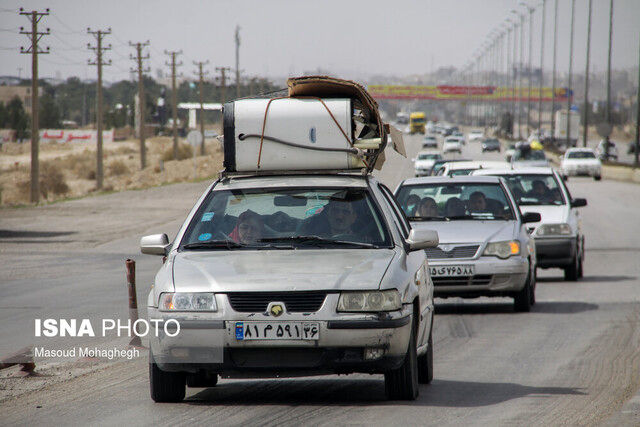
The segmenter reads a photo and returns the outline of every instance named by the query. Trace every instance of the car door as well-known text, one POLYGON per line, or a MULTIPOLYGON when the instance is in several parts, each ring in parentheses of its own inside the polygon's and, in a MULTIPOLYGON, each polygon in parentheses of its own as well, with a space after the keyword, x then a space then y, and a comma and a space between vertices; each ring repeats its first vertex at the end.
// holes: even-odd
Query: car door
MULTIPOLYGON (((428 340, 428 333, 431 329, 433 306, 433 286, 428 273, 425 251, 420 250, 406 253, 407 265, 407 270, 410 275, 410 280, 412 280, 418 291, 420 306, 420 324, 417 336, 418 346, 422 346, 428 340)), ((379 189, 383 195, 385 200, 393 215, 395 225, 404 239, 408 238, 411 225, 400 208, 392 192, 383 184, 379 183, 379 189)))

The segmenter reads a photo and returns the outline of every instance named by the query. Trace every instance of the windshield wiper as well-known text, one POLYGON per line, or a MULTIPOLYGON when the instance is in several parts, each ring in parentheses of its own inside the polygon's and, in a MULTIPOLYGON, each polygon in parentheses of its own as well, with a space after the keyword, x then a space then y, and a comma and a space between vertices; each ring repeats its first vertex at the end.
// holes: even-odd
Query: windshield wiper
POLYGON ((474 219, 478 218, 471 215, 457 215, 455 216, 448 216, 447 215, 446 220, 455 220, 470 219, 474 219))
POLYGON ((225 249, 234 249, 236 248, 247 247, 244 245, 236 242, 232 240, 213 240, 215 241, 198 242, 190 243, 183 245, 183 248, 188 249, 212 249, 216 248, 225 249))
POLYGON ((326 244, 360 247, 363 248, 378 248, 378 246, 368 243, 329 239, 314 235, 308 235, 306 236, 293 236, 277 237, 265 238, 258 240, 261 242, 287 242, 307 244, 311 244, 315 246, 320 246, 326 244))
POLYGON ((447 218, 443 216, 422 217, 420 217, 412 216, 407 218, 410 221, 443 221, 447 220, 447 218))

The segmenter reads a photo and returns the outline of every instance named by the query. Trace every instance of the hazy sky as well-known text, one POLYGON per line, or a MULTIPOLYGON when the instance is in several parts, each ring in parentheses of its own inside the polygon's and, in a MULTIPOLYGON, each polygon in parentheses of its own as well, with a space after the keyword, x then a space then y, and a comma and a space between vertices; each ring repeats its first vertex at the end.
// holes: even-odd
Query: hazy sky
MULTIPOLYGON (((104 79, 110 81, 129 77, 128 69, 135 64, 128 59, 133 50, 126 42, 150 40, 150 66, 154 77, 158 68, 166 71, 164 50, 183 50, 181 71, 187 76, 193 75, 195 68, 191 61, 210 60, 210 71, 216 66, 234 66, 234 27, 241 25, 240 68, 248 75, 284 76, 321 68, 344 77, 359 78, 374 74, 403 75, 424 73, 441 66, 462 66, 479 46, 490 31, 500 25, 518 4, 518 0, 428 0, 360 1, 338 0, 310 1, 258 0, 254 1, 84 0, 13 1, 0 0, 0 75, 18 75, 20 67, 22 77, 31 76, 30 57, 19 53, 19 46, 28 46, 27 36, 17 34, 19 26, 30 27, 28 19, 15 13, 21 6, 28 10, 50 8, 51 15, 42 18, 41 27, 51 29, 52 35, 43 37, 42 45, 51 47, 51 55, 41 55, 40 75, 44 77, 64 77, 75 75, 85 78, 94 78, 96 68, 85 64, 92 54, 85 46, 94 38, 86 33, 86 28, 103 29, 111 27, 113 34, 105 38, 114 48, 105 54, 115 65, 105 68, 104 79)), ((638 63, 640 26, 640 0, 614 0, 613 67, 618 68, 636 67, 638 63)), ((606 68, 609 0, 593 0, 592 53, 592 70, 601 71, 606 68)), ((576 0, 574 71, 584 72, 588 0, 576 0)), ((571 0, 559 0, 558 70, 568 70, 570 8, 571 0)), ((545 69, 551 69, 551 50, 554 0, 547 0, 545 69)), ((534 65, 539 63, 541 14, 537 10, 534 15, 534 34, 533 51, 534 65)), ((527 0, 530 5, 540 5, 542 0, 527 0)))

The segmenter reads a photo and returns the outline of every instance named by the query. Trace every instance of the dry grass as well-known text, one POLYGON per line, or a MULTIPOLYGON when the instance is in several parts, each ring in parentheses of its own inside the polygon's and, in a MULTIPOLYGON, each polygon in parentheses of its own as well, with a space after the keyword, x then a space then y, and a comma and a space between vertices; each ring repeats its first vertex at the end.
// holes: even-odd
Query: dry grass
POLYGON ((124 160, 114 160, 109 163, 108 167, 109 175, 113 176, 117 176, 127 174, 129 173, 129 169, 124 160))
MULTIPOLYGON (((207 155, 197 157, 197 172, 194 176, 193 152, 191 146, 185 143, 180 144, 179 156, 183 160, 173 161, 173 142, 171 137, 156 137, 147 139, 147 167, 141 171, 136 141, 119 142, 105 145, 105 176, 102 191, 119 191, 146 188, 163 184, 181 182, 213 176, 222 168, 222 149, 218 142, 207 141, 206 149, 207 155)), ((41 158, 40 175, 42 201, 53 201, 70 197, 81 197, 96 191, 96 165, 95 146, 86 146, 86 149, 74 145, 74 152, 50 153, 47 158, 41 158)), ((1 206, 29 204, 30 184, 30 176, 29 155, 7 155, 0 178, 1 206)))
MULTIPOLYGON (((191 146, 187 144, 182 143, 182 144, 178 143, 177 160, 182 160, 190 158, 193 156, 193 150, 191 146)), ((173 147, 168 147, 164 152, 162 156, 162 161, 169 161, 174 160, 174 156, 173 147)))

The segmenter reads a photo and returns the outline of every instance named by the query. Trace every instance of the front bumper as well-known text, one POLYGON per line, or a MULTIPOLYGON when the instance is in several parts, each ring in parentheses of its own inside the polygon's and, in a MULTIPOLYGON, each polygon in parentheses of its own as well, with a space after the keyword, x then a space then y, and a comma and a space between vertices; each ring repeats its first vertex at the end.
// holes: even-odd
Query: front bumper
POLYGON ((161 369, 170 371, 194 372, 203 369, 223 375, 238 376, 308 375, 315 374, 360 372, 379 373, 400 366, 408 348, 413 309, 411 304, 405 304, 402 309, 395 312, 375 314, 335 313, 338 294, 328 294, 322 307, 316 313, 285 313, 276 318, 266 313, 248 313, 234 312, 224 294, 215 294, 219 312, 207 313, 167 313, 148 307, 149 319, 176 319, 180 324, 180 333, 173 337, 166 335, 161 327, 157 334, 150 334, 150 346, 154 361, 161 369), (317 322, 319 327, 319 340, 237 340, 235 332, 236 323, 250 321, 287 322, 317 322), (384 349, 376 358, 365 358, 365 349, 384 349))
POLYGON ((465 276, 461 277, 453 276, 431 276, 434 284, 434 296, 439 297, 459 296, 464 297, 493 296, 511 296, 525 286, 527 275, 529 271, 529 262, 527 258, 520 256, 515 256, 504 260, 494 257, 481 256, 478 258, 469 260, 455 259, 445 261, 437 260, 429 260, 429 269, 444 266, 450 266, 454 265, 467 266, 472 265, 475 271, 473 276, 465 276))
POLYGON ((568 167, 563 169, 563 174, 567 176, 590 176, 594 177, 601 176, 601 167, 568 167))
POLYGON ((571 264, 576 256, 577 248, 575 237, 569 236, 565 237, 534 238, 536 248, 537 266, 543 268, 565 267, 571 264))

